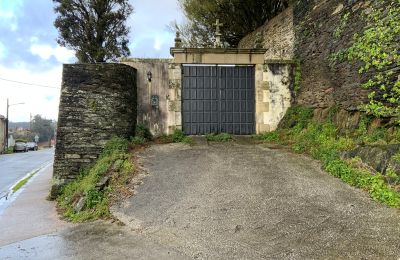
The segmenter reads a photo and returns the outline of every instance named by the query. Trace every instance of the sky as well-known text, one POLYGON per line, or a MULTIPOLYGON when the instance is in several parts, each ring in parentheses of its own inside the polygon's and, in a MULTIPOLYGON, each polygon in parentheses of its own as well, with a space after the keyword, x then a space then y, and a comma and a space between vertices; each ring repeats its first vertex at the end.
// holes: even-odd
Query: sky
MULTIPOLYGON (((31 116, 38 114, 46 118, 57 120, 62 72, 62 64, 76 62, 74 52, 58 45, 56 41, 58 32, 53 25, 56 15, 53 10, 53 2, 49 0, 0 0, 0 115, 6 115, 6 101, 9 97, 9 119, 14 122, 29 121, 31 116), (40 87, 16 82, 40 85, 40 87)), ((177 0, 129 0, 134 8, 134 12, 127 22, 131 29, 130 36, 130 45, 131 57, 150 58, 169 58, 169 48, 173 45, 174 33, 168 29, 168 25, 174 21, 180 22, 183 18, 177 0)))

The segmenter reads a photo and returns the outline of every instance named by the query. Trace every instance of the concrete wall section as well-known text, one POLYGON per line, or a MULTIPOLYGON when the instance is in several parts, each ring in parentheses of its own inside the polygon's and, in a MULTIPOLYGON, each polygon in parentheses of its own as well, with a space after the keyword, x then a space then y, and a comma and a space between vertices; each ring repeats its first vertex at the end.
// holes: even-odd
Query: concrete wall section
POLYGON ((57 142, 54 165, 54 183, 51 193, 52 199, 57 195, 61 186, 77 177, 82 169, 93 163, 98 157, 107 141, 114 136, 126 137, 133 136, 136 124, 136 70, 129 66, 121 64, 75 64, 71 65, 64 65, 62 86, 60 102, 57 135, 57 142))
POLYGON ((269 131, 273 131, 277 129, 279 123, 283 118, 287 110, 291 105, 294 101, 293 80, 293 71, 294 65, 290 63, 266 63, 264 66, 263 78, 265 83, 263 90, 263 100, 268 100, 269 104, 269 110, 265 112, 263 118, 264 124, 270 126, 269 131))
POLYGON ((168 67, 169 59, 130 59, 121 63, 131 66, 137 70, 137 90, 138 94, 137 113, 137 123, 142 124, 148 127, 154 136, 159 136, 167 132, 167 99, 169 94, 168 87, 168 67), (152 106, 150 102, 151 96, 155 96, 158 96, 159 102, 158 106, 152 106), (152 76, 151 82, 148 79, 147 72, 151 72, 152 76))

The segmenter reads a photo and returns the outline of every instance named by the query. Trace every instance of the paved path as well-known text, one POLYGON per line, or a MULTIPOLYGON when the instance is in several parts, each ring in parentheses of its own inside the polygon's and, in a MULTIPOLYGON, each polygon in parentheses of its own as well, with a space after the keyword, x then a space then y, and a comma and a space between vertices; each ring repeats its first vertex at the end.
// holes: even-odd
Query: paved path
POLYGON ((54 149, 45 149, 43 150, 35 151, 31 151, 24 153, 19 153, 0 155, 0 196, 9 190, 13 184, 30 172, 36 169, 45 164, 53 161, 54 155, 54 149))
POLYGON ((55 232, 67 226, 66 222, 60 221, 53 202, 46 200, 47 195, 49 194, 50 182, 52 175, 52 165, 49 165, 37 173, 21 190, 17 196, 3 212, 0 212, 0 247, 8 244, 38 236, 55 232))
POLYGON ((342 259, 346 258, 365 259, 400 259, 400 210, 390 209, 371 200, 365 192, 355 189, 322 171, 319 163, 303 156, 277 150, 272 150, 260 145, 241 145, 234 143, 193 146, 178 144, 153 146, 142 154, 140 161, 149 173, 137 190, 137 194, 115 211, 132 229, 136 230, 140 235, 191 257, 201 259, 342 259))
POLYGON ((144 183, 136 188, 137 194, 115 209, 116 214, 129 225, 122 227, 110 223, 98 222, 76 225, 67 224, 58 220, 54 210, 54 204, 45 200, 51 179, 51 172, 47 170, 36 176, 0 218, 0 259, 199 259, 400 259, 400 215, 398 210, 390 209, 370 200, 364 192, 352 188, 320 170, 319 164, 305 157, 267 148, 260 145, 241 145, 234 143, 208 145, 204 143, 193 147, 181 144, 158 145, 151 147, 140 154, 140 162, 148 172, 140 181, 144 183))

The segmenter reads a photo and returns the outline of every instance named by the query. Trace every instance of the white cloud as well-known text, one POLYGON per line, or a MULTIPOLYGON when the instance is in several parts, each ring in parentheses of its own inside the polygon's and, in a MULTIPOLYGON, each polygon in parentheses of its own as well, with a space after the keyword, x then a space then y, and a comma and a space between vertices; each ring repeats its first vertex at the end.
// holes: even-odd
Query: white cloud
POLYGON ((14 18, 14 13, 12 11, 8 11, 0 10, 0 18, 6 19, 10 19, 14 18))
POLYGON ((157 37, 154 41, 153 49, 154 47, 154 49, 159 51, 160 49, 161 51, 162 44, 161 40, 158 38, 157 37))
MULTIPOLYGON (((37 44, 32 44, 30 48, 30 52, 35 55, 39 56, 41 59, 46 60, 50 59, 53 55, 59 62, 64 63, 69 62, 74 56, 74 51, 69 50, 64 47, 58 46, 54 48, 49 45, 37 44)), ((32 42, 36 42, 35 39, 31 39, 32 42)))
MULTIPOLYGON (((23 102, 24 104, 10 107, 9 116, 11 121, 29 121, 30 114, 34 115, 39 114, 50 119, 57 119, 58 115, 58 110, 60 91, 59 89, 45 88, 26 85, 0 80, 0 115, 6 115, 6 101, 8 97, 11 104, 23 102)), ((60 65, 48 71, 44 71, 39 73, 30 71, 25 64, 20 64, 19 68, 12 69, 3 65, 0 65, 0 78, 23 82, 49 86, 60 87, 61 85, 62 66, 60 65)))

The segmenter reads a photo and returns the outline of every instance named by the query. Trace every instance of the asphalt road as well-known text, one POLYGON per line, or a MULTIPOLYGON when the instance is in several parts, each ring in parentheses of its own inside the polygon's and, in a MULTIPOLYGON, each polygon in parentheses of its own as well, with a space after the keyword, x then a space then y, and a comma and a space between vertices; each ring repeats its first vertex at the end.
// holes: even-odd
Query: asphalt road
POLYGON ((0 155, 0 195, 6 193, 11 187, 14 184, 20 179, 30 172, 44 165, 53 161, 54 155, 54 149, 45 149, 43 150, 35 151, 31 151, 24 153, 17 153, 6 155, 0 155))

